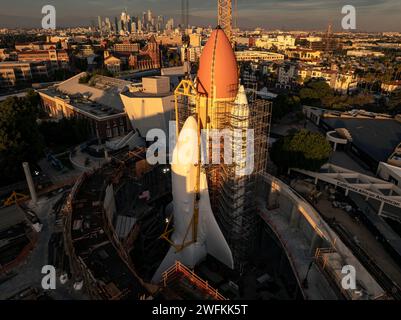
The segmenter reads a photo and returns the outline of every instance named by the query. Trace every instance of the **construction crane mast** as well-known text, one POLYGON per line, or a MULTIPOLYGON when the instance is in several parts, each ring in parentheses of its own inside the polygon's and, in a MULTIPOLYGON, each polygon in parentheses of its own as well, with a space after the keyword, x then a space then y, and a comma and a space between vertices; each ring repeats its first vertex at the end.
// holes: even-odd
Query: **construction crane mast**
POLYGON ((218 0, 218 25, 223 29, 227 36, 230 41, 233 42, 233 30, 232 32, 233 24, 233 0, 218 0))
POLYGON ((184 67, 185 79, 188 79, 191 68, 188 55, 188 48, 190 45, 190 38, 188 34, 187 33, 187 29, 189 25, 189 0, 181 0, 181 30, 182 43, 184 50, 184 67))
POLYGON ((185 34, 186 29, 188 28, 189 22, 189 0, 181 0, 181 29, 185 34))
POLYGON ((233 26, 235 30, 236 29, 238 28, 238 0, 234 0, 234 22, 233 26))

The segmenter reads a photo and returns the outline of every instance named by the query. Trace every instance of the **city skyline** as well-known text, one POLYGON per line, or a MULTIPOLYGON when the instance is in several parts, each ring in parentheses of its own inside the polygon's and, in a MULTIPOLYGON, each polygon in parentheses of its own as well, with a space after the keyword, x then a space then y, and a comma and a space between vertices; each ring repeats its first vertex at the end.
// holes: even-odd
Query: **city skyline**
MULTIPOLYGON (((347 2, 311 0, 304 1, 288 0, 283 1, 273 0, 261 1, 257 0, 238 2, 238 26, 245 29, 259 27, 267 29, 274 29, 293 30, 297 29, 312 30, 324 30, 329 22, 332 23, 335 31, 341 31, 340 25, 342 17, 341 9, 347 2)), ((59 27, 89 26, 92 20, 96 21, 98 16, 113 18, 117 16, 126 8, 129 14, 141 15, 143 11, 150 9, 157 15, 162 15, 174 18, 178 23, 180 18, 180 1, 176 1, 176 5, 170 1, 162 0, 156 1, 98 0, 84 1, 72 0, 67 4, 59 0, 54 0, 51 4, 55 6, 57 11, 57 23, 59 27), (80 6, 79 12, 75 11, 80 6)), ((357 31, 401 31, 399 20, 399 15, 401 4, 394 0, 384 0, 379 4, 372 0, 356 0, 352 3, 357 11, 357 31), (376 19, 385 15, 386 19, 376 19)), ((15 28, 13 27, 31 28, 40 27, 41 19, 41 7, 47 3, 20 0, 16 2, 3 4, 4 11, 0 16, 0 27, 15 28)), ((191 25, 213 26, 216 24, 215 1, 207 0, 200 3, 194 3, 190 0, 190 16, 189 20, 191 25)))

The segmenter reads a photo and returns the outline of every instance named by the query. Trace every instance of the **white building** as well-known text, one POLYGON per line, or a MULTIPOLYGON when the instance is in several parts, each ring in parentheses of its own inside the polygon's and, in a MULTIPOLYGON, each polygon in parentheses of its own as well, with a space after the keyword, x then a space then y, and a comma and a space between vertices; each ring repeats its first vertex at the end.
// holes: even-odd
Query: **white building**
POLYGON ((193 47, 201 47, 202 43, 202 37, 201 35, 196 33, 193 33, 189 35, 190 39, 190 45, 193 47))
POLYGON ((335 71, 328 69, 324 69, 320 67, 308 67, 306 68, 302 68, 298 70, 298 75, 301 79, 303 81, 308 78, 317 79, 321 79, 325 81, 329 85, 331 85, 332 81, 335 77, 337 73, 335 71))
POLYGON ((174 109, 174 95, 170 88, 170 78, 165 76, 158 76, 154 77, 142 78, 142 85, 132 86, 127 90, 120 94, 126 112, 134 128, 138 129, 141 134, 144 138, 151 129, 162 129, 168 136, 169 122, 171 120, 174 109))
POLYGON ((104 60, 104 64, 107 69, 108 70, 112 73, 114 74, 118 74, 121 70, 121 60, 118 58, 111 55, 104 60))
POLYGON ((397 80, 395 81, 383 82, 381 85, 381 89, 385 92, 391 92, 395 91, 399 89, 401 89, 401 80, 397 80))
POLYGON ((235 52, 236 57, 238 62, 239 61, 251 61, 255 62, 266 61, 284 61, 284 56, 285 55, 276 53, 261 51, 253 51, 247 50, 249 51, 239 51, 235 52))
POLYGON ((293 82, 297 80, 298 73, 297 72, 297 68, 295 64, 282 64, 278 69, 278 86, 286 88, 289 88, 293 82))
POLYGON ((331 88, 338 92, 347 93, 356 89, 357 88, 358 80, 354 73, 339 73, 338 71, 330 69, 324 69, 320 67, 310 67, 308 68, 301 68, 298 72, 299 76, 303 81, 308 78, 317 79, 321 79, 325 81, 331 88))
POLYGON ((270 48, 275 47, 279 50, 285 50, 291 48, 295 48, 295 40, 296 40, 293 36, 287 35, 279 35, 275 38, 271 38, 267 36, 263 36, 262 38, 257 39, 255 43, 256 47, 267 49, 272 49, 270 48))
POLYGON ((237 45, 248 46, 249 46, 250 42, 250 39, 247 37, 235 37, 235 41, 237 45))
POLYGON ((358 82, 357 81, 357 77, 352 73, 335 73, 335 75, 332 79, 330 85, 335 91, 343 93, 347 93, 356 89, 357 87, 358 82))
POLYGON ((376 51, 368 50, 348 50, 347 52, 347 56, 364 57, 372 56, 375 57, 384 57, 385 55, 384 53, 376 51))
MULTIPOLYGON (((197 62, 199 59, 201 55, 203 47, 192 47, 192 46, 188 48, 187 49, 188 60, 191 62, 197 62)), ((185 60, 185 48, 183 47, 181 47, 181 57, 183 63, 185 60)))

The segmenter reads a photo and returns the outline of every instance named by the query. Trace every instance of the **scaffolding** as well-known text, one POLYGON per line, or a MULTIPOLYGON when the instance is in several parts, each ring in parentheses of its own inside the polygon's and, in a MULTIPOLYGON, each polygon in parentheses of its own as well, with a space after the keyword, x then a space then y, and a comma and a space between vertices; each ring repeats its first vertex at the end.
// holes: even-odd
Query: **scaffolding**
MULTIPOLYGON (((233 254, 236 269, 240 271, 252 255, 257 235, 257 219, 255 194, 257 185, 256 181, 257 175, 266 171, 268 138, 271 110, 271 105, 268 101, 250 98, 248 105, 230 105, 236 110, 225 116, 226 122, 225 127, 230 129, 232 134, 231 141, 234 162, 221 161, 220 165, 214 168, 215 173, 210 177, 218 180, 210 182, 213 187, 212 205, 218 222, 229 244, 233 254), (238 174, 250 163, 245 163, 249 159, 253 159, 253 171, 249 173, 238 174), (249 150, 248 146, 252 141, 248 141, 246 133, 247 128, 253 130, 253 148, 249 150)), ((224 143, 219 148, 224 149, 224 143)))
MULTIPOLYGON (((241 270, 246 264, 252 253, 258 233, 255 193, 257 176, 266 170, 268 147, 268 140, 271 117, 271 103, 265 100, 257 99, 254 88, 256 84, 249 84, 247 92, 248 104, 241 105, 235 102, 213 102, 211 112, 207 112, 208 118, 207 129, 219 129, 225 132, 218 131, 219 137, 207 136, 203 158, 203 168, 206 172, 208 181, 209 194, 212 208, 217 221, 232 251, 236 270, 241 270), (246 159, 253 159, 253 171, 249 174, 237 174, 247 166, 246 159), (253 129, 253 149, 249 150, 248 146, 252 141, 247 140, 247 129, 253 129), (225 159, 225 152, 228 145, 232 149, 227 152, 231 155, 230 159, 225 159), (219 161, 215 162, 217 156, 219 161)), ((199 97, 194 86, 187 83, 182 83, 176 93, 176 107, 177 135, 189 115, 197 118, 197 111, 196 106, 199 101, 199 97)), ((233 87, 233 101, 239 89, 233 87)))

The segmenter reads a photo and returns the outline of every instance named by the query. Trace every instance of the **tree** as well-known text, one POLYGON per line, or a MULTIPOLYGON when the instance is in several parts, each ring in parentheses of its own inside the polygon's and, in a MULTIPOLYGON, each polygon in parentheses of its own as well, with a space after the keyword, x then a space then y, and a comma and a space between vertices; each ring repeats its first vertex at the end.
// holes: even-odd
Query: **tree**
POLYGON ((34 111, 35 110, 37 114, 37 117, 41 119, 49 117, 48 116, 48 114, 42 109, 40 100, 41 102, 40 96, 35 90, 31 89, 29 89, 25 98, 31 105, 34 111))
POLYGON ((401 89, 398 89, 392 93, 389 99, 388 106, 388 110, 393 114, 397 114, 401 113, 401 89))
POLYGON ((96 70, 93 72, 93 77, 96 77, 94 76, 99 75, 109 77, 113 77, 115 76, 112 72, 105 68, 101 68, 96 70))
POLYGON ((272 115, 274 121, 275 121, 282 118, 287 114, 295 111, 299 111, 301 109, 300 106, 300 100, 298 96, 290 96, 281 94, 277 96, 273 102, 273 106, 272 115))
POLYGON ((90 134, 90 128, 89 123, 86 119, 70 118, 63 118, 57 122, 51 121, 45 121, 40 124, 39 129, 44 138, 47 147, 52 148, 56 147, 58 148, 62 147, 62 148, 74 146, 83 142, 89 138, 90 134))
POLYGON ((313 79, 305 83, 305 87, 300 90, 300 98, 303 104, 308 104, 318 106, 320 107, 324 98, 326 99, 334 97, 334 92, 326 82, 321 80, 315 80, 313 79))
POLYGON ((31 105, 36 111, 37 112, 39 111, 40 101, 40 97, 38 93, 32 89, 29 89, 27 92, 26 99, 29 104, 31 104, 31 105))
POLYGON ((92 77, 92 75, 88 73, 86 73, 86 74, 81 77, 80 76, 79 83, 82 84, 87 84, 92 77))
POLYGON ((0 184, 4 185, 18 181, 23 178, 22 162, 28 162, 35 163, 43 156, 43 144, 36 120, 38 115, 38 111, 37 104, 34 103, 35 99, 30 93, 27 98, 19 98, 13 97, 7 99, 0 104, 0 173, 1 177, 0 184))
POLYGON ((271 152, 271 159, 277 166, 281 170, 285 171, 289 168, 297 168, 306 170, 317 171, 321 168, 321 166, 327 162, 332 150, 330 143, 326 140, 324 136, 319 133, 314 133, 304 129, 280 139, 274 143, 271 152))

